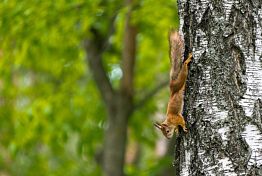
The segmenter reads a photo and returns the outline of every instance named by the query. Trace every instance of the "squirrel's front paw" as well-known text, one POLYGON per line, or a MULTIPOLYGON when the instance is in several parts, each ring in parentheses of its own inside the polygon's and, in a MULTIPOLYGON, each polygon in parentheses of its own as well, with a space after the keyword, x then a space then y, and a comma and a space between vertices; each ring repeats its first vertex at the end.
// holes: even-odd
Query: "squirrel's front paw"
POLYGON ((188 131, 188 129, 187 128, 183 128, 183 130, 186 134, 188 131))

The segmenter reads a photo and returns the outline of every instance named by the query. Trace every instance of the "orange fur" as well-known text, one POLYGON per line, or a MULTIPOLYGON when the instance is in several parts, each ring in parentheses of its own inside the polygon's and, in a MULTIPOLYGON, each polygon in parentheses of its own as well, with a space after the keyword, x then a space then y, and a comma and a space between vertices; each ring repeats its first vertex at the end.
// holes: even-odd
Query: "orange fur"
POLYGON ((171 54, 170 54, 172 61, 172 66, 170 74, 170 96, 168 104, 166 118, 164 122, 160 124, 155 122, 155 126, 161 130, 164 135, 168 138, 172 137, 174 132, 178 133, 178 126, 181 126, 183 128, 184 132, 187 132, 185 121, 182 115, 182 112, 184 100, 184 95, 185 83, 187 78, 188 72, 188 65, 190 61, 191 63, 192 57, 192 53, 190 53, 187 59, 183 64, 181 69, 177 73, 177 77, 176 79, 174 74, 175 74, 173 62, 179 65, 179 60, 173 60, 176 59, 181 59, 180 54, 181 56, 183 41, 179 35, 178 32, 171 32, 170 36, 171 54))

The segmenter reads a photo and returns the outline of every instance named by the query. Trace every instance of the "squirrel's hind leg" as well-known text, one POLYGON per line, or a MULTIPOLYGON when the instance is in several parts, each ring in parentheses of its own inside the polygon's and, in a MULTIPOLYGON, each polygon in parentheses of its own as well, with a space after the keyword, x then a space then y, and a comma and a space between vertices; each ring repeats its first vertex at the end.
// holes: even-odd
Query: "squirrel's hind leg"
POLYGON ((193 58, 192 53, 189 53, 188 57, 184 63, 186 64, 186 65, 192 61, 192 56, 193 58))
POLYGON ((179 122, 181 122, 178 124, 182 127, 184 132, 187 133, 188 131, 188 129, 186 127, 185 121, 183 116, 180 114, 179 117, 180 118, 179 122))

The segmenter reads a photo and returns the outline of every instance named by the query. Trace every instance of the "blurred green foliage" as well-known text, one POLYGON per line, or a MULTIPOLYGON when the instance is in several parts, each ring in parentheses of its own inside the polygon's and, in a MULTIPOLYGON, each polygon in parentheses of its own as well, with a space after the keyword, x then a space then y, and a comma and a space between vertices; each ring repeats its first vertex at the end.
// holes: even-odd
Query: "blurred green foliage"
MULTIPOLYGON (((111 48, 102 55, 110 78, 114 86, 117 86, 121 77, 120 60, 121 60, 122 40, 126 9, 122 1, 116 0, 103 1, 99 0, 59 0, 55 1, 33 0, 1 0, 0 5, 0 174, 33 176, 38 175, 101 175, 101 169, 95 161, 94 156, 98 149, 102 148, 103 138, 103 131, 106 121, 106 114, 102 100, 93 81, 85 60, 86 54, 82 46, 82 42, 86 37, 90 37, 89 28, 94 27, 107 36, 109 20, 116 13, 115 32, 110 39, 111 48)), ((142 0, 137 2, 132 14, 132 22, 138 26, 139 32, 137 40, 138 44, 137 57, 135 72, 136 102, 148 90, 152 89, 159 81, 167 77, 169 67, 167 34, 170 27, 178 27, 176 0, 142 0)), ((140 164, 135 166, 127 165, 125 169, 128 175, 153 175, 167 163, 165 159, 158 161, 154 153, 156 137, 155 130, 152 126, 153 116, 157 109, 156 103, 165 102, 169 93, 165 92, 154 98, 141 109, 135 112, 130 122, 129 140, 138 141, 142 148, 140 164)))

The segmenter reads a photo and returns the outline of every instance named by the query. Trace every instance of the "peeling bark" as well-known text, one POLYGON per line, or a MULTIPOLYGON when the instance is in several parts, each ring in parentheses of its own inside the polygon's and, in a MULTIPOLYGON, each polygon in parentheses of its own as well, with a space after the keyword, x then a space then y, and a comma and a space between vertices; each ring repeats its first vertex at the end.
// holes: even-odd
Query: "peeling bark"
POLYGON ((179 0, 180 30, 184 35, 186 48, 184 52, 193 51, 194 60, 190 67, 186 91, 184 112, 187 119, 187 124, 190 132, 185 136, 182 136, 176 146, 178 162, 175 162, 177 169, 181 175, 262 175, 262 105, 261 101, 262 95, 262 12, 261 1, 257 0, 224 0, 220 1, 202 0, 179 0))

